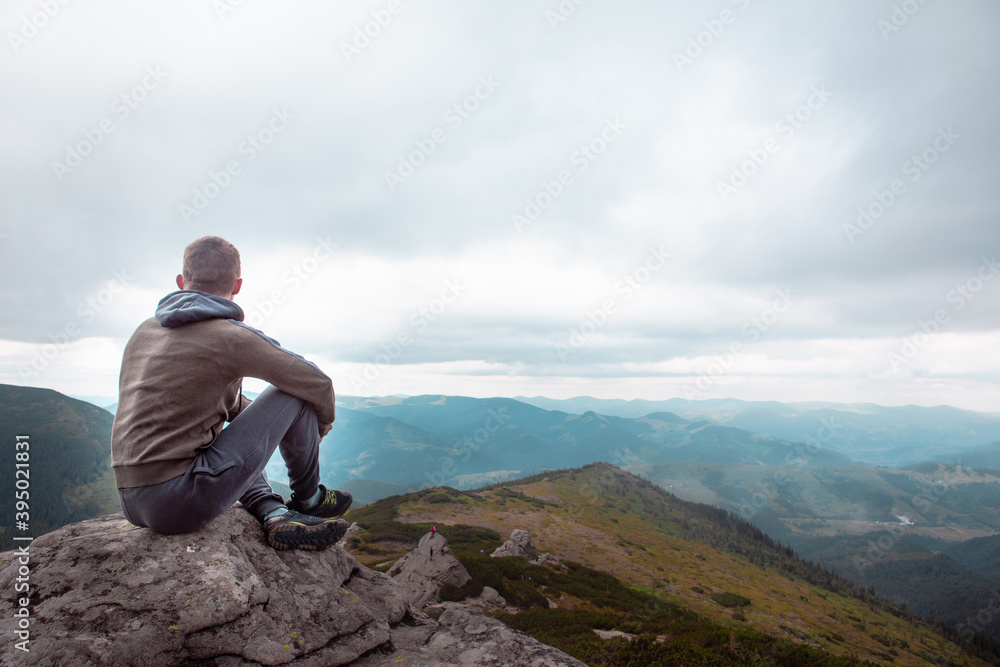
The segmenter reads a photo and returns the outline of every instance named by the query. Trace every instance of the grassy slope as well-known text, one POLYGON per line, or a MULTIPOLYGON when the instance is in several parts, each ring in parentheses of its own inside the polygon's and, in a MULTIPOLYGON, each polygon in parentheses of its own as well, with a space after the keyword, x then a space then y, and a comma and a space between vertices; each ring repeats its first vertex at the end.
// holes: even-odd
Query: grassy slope
MULTIPOLYGON (((399 521, 414 523, 458 524, 487 527, 506 535, 516 528, 529 530, 539 550, 614 574, 631 586, 685 607, 712 620, 738 627, 749 627, 838 654, 884 661, 887 651, 895 653, 895 665, 924 665, 940 655, 959 659, 960 649, 920 623, 911 622, 857 599, 825 590, 798 577, 789 578, 777 570, 791 568, 761 544, 749 546, 752 556, 739 557, 725 550, 718 528, 677 499, 611 466, 597 465, 582 470, 553 473, 545 480, 535 479, 461 496, 461 502, 428 502, 429 494, 389 499, 375 505, 395 506, 399 521), (753 604, 742 609, 747 621, 733 621, 733 612, 711 600, 711 593, 735 593, 749 598, 753 604), (886 648, 886 637, 904 641, 909 648, 886 648), (751 564, 748 558, 773 564, 763 567, 751 564)), ((372 563, 386 560, 391 554, 376 554, 367 559, 372 563)), ((968 664, 987 664, 970 658, 968 664)))

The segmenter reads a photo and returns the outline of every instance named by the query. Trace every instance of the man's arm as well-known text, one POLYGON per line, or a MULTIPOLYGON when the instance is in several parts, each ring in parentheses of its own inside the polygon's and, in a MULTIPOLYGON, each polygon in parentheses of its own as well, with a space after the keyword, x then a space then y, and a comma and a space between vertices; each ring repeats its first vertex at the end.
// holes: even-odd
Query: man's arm
POLYGON ((320 426, 320 433, 325 436, 324 427, 328 433, 335 416, 333 381, 314 364, 280 346, 277 342, 259 331, 242 323, 233 322, 236 326, 237 346, 240 351, 237 372, 240 376, 259 378, 285 392, 310 403, 314 406, 320 426))

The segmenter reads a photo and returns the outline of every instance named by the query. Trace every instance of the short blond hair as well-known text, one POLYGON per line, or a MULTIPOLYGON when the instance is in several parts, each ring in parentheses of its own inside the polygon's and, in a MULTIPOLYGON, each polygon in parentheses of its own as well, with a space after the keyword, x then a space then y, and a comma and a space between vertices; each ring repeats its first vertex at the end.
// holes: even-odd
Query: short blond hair
POLYGON ((197 290, 215 294, 229 294, 234 284, 241 276, 240 256, 238 250, 226 240, 216 236, 204 236, 190 243, 184 250, 182 274, 185 289, 197 290))

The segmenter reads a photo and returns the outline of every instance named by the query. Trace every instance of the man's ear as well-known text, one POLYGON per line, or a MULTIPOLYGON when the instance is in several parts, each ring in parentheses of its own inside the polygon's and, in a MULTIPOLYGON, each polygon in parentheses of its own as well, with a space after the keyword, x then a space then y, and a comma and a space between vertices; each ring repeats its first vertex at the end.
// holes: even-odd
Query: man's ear
POLYGON ((241 287, 243 283, 243 279, 239 277, 234 283, 232 291, 233 296, 239 294, 241 287))
POLYGON ((180 290, 184 290, 184 284, 183 275, 179 273, 176 277, 176 283, 178 287, 180 290))

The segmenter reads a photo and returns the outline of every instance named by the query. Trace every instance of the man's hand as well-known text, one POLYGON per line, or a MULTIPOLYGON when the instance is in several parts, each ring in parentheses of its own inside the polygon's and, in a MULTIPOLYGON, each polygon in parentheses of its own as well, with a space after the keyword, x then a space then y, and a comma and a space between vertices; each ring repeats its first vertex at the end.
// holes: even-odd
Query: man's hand
POLYGON ((332 428, 332 422, 327 424, 319 424, 319 434, 321 438, 326 436, 330 432, 332 428))

